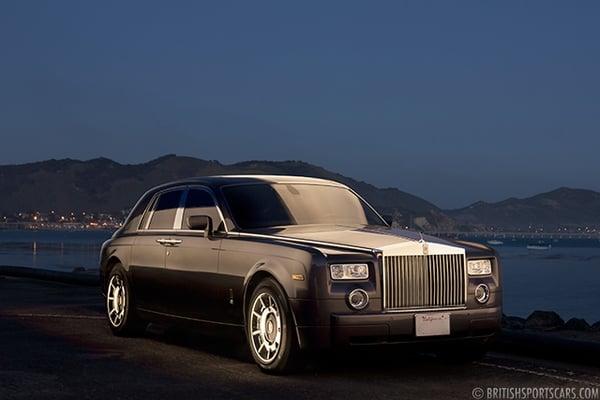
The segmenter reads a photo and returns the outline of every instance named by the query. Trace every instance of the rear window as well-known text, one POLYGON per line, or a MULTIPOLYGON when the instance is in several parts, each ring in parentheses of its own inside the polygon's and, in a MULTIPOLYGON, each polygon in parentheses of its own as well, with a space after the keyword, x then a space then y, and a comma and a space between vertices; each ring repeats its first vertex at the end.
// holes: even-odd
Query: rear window
POLYGON ((155 204, 150 223, 149 229, 173 229, 176 213, 179 206, 183 190, 174 190, 161 194, 155 204))
POLYGON ((152 195, 148 195, 142 198, 131 212, 123 229, 128 232, 137 230, 141 220, 143 214, 152 198, 152 195))

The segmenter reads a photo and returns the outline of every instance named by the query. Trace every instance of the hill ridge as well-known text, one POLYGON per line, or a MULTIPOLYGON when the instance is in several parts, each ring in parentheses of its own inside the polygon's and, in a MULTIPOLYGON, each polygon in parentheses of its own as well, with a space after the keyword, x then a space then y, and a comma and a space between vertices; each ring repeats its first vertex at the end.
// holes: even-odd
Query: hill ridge
POLYGON ((265 160, 250 160, 229 164, 223 164, 216 160, 206 160, 189 156, 168 154, 137 164, 123 164, 105 157, 98 157, 88 160, 66 159, 54 159, 18 165, 0 165, 0 191, 4 194, 0 199, 0 214, 11 214, 24 211, 59 212, 100 212, 115 213, 131 207, 142 193, 149 188, 165 182, 197 176, 232 174, 250 174, 303 175, 339 181, 354 189, 382 213, 394 215, 400 224, 421 229, 450 229, 454 222, 435 205, 421 198, 394 188, 379 188, 366 182, 357 180, 300 160, 269 161, 265 160))

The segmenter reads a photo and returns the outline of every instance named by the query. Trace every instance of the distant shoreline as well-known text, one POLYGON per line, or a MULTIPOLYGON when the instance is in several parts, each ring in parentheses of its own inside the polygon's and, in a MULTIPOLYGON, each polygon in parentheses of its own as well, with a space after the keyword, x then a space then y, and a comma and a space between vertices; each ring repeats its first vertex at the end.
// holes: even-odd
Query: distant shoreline
MULTIPOLYGON (((553 247, 600 247, 600 235, 596 234, 583 233, 579 234, 573 233, 508 232, 425 232, 443 239, 471 241, 481 243, 499 249, 503 247, 524 247, 531 246, 548 247, 549 253, 553 247)), ((23 233, 47 232, 66 233, 110 233, 119 229, 121 225, 90 225, 81 223, 32 225, 18 226, 0 223, 0 233, 16 232, 23 233)), ((540 248, 538 251, 545 251, 540 248)))
POLYGON ((62 225, 53 225, 37 226, 33 225, 27 226, 16 226, 13 224, 4 224, 0 223, 0 232, 5 231, 20 231, 24 232, 31 231, 48 231, 65 232, 98 231, 114 231, 120 228, 122 225, 108 226, 110 225, 95 226, 91 226, 83 224, 73 224, 68 226, 62 225))
MULTIPOLYGON (((466 237, 490 240, 509 241, 515 239, 543 239, 554 240, 559 239, 600 240, 600 232, 590 232, 538 231, 476 231, 472 230, 440 231, 435 230, 433 231, 421 231, 427 234, 445 238, 460 239, 466 237)), ((119 229, 123 223, 107 224, 71 223, 6 223, 0 222, 0 231, 92 231, 115 230, 119 229)))

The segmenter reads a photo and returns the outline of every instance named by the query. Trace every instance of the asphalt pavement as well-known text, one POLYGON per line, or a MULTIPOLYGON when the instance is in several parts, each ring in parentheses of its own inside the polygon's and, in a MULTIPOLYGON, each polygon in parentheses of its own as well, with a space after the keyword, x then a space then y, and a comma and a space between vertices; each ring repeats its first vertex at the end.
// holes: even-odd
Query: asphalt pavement
POLYGON ((447 363, 429 354, 412 354, 401 348, 371 348, 322 354, 312 357, 307 368, 292 375, 272 376, 261 373, 250 360, 241 339, 200 335, 190 331, 172 331, 158 325, 152 326, 142 337, 122 338, 112 336, 103 315, 102 298, 96 288, 27 279, 0 277, 0 399, 252 399, 461 399, 484 398, 494 390, 569 389, 596 399, 600 386, 600 368, 496 353, 492 353, 480 362, 465 364, 447 363))

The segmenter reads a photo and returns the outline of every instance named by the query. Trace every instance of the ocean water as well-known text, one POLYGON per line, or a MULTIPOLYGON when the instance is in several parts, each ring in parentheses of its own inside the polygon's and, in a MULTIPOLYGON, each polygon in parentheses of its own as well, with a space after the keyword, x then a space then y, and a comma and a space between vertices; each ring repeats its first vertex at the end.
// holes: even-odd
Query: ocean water
POLYGON ((103 242, 112 236, 112 231, 97 230, 91 231, 54 231, 32 230, 0 230, 0 265, 22 266, 64 271, 71 271, 76 268, 98 269, 100 248, 103 242))
MULTIPOLYGON (((572 317, 585 318, 588 322, 592 323, 600 320, 600 246, 596 243, 589 245, 582 243, 565 243, 564 248, 560 242, 554 242, 550 250, 528 250, 524 242, 509 243, 497 247, 502 260, 504 289, 504 312, 509 315, 525 317, 535 310, 552 310, 558 312, 565 320, 572 317)), ((0 231, 0 265, 23 266, 51 269, 63 271, 71 271, 75 268, 97 269, 100 245, 111 236, 112 232, 106 231, 0 231)))
POLYGON ((600 321, 600 247, 560 247, 555 243, 550 250, 528 250, 525 245, 518 246, 496 246, 502 260, 504 289, 504 306, 505 314, 525 317, 535 310, 550 310, 558 312, 564 320, 573 317, 584 318, 590 323, 600 321))

